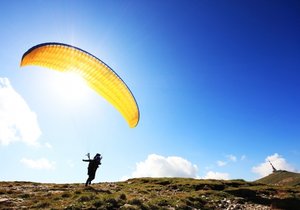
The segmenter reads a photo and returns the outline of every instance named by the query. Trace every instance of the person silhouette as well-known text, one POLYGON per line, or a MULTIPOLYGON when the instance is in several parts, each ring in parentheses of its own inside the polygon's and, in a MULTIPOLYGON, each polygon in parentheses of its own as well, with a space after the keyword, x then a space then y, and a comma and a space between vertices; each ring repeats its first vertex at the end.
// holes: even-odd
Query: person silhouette
POLYGON ((87 162, 89 162, 88 167, 88 178, 85 184, 85 186, 87 186, 91 184, 91 181, 95 179, 95 175, 98 168, 101 163, 102 158, 101 154, 97 153, 93 159, 90 159, 90 155, 89 153, 87 154, 88 158, 87 160, 83 159, 82 161, 87 162))

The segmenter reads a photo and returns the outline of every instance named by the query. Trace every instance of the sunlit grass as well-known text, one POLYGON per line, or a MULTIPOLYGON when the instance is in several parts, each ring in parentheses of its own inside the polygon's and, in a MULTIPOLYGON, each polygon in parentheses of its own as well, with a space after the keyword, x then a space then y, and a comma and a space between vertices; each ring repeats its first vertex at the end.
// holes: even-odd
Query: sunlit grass
POLYGON ((94 184, 90 187, 86 187, 82 184, 46 184, 23 182, 4 182, 0 183, 0 198, 6 198, 0 205, 5 205, 7 208, 11 206, 24 206, 30 209, 150 209, 170 209, 170 207, 177 209, 188 209, 192 208, 201 209, 213 209, 217 205, 221 205, 229 200, 233 202, 250 203, 257 205, 264 205, 269 206, 274 198, 284 201, 292 202, 297 206, 300 202, 300 186, 288 187, 273 186, 239 180, 232 180, 228 181, 220 180, 206 180, 175 178, 141 178, 139 179, 131 179, 125 182, 105 183, 94 184))

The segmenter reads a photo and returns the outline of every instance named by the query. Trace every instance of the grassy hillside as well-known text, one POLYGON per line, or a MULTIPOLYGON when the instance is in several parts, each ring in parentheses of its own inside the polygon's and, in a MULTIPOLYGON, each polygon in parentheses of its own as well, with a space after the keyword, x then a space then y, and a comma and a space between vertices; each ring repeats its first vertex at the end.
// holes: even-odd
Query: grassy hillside
MULTIPOLYGON (((257 182, 265 184, 279 185, 284 186, 300 186, 300 174, 281 170, 274 172, 271 174, 258 180, 257 181, 257 182)), ((300 207, 299 208, 300 210, 300 207)))
POLYGON ((270 209, 271 206, 278 209, 297 209, 300 205, 300 186, 289 187, 275 186, 237 180, 222 181, 218 180, 204 180, 177 178, 141 178, 139 179, 131 179, 124 182, 104 183, 93 184, 91 187, 86 187, 82 184, 46 184, 27 182, 0 182, 0 209, 170 209, 262 209, 270 209))

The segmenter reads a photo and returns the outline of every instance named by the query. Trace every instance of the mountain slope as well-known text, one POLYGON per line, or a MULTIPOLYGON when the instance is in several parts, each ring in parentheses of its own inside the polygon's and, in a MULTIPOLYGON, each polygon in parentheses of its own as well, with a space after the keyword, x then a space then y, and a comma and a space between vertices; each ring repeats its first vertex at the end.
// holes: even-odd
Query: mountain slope
POLYGON ((291 172, 282 170, 278 170, 269 175, 258 180, 256 182, 265 184, 283 186, 300 186, 300 174, 298 173, 291 172))

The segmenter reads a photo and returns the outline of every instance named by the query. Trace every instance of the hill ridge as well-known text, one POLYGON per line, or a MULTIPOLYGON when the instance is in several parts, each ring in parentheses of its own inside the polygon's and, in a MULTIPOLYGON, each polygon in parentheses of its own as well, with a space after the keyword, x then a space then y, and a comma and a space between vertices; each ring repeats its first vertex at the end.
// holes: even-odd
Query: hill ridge
POLYGON ((292 172, 284 170, 277 170, 267 176, 260 179, 256 180, 256 182, 265 184, 283 186, 300 186, 300 173, 292 172))

